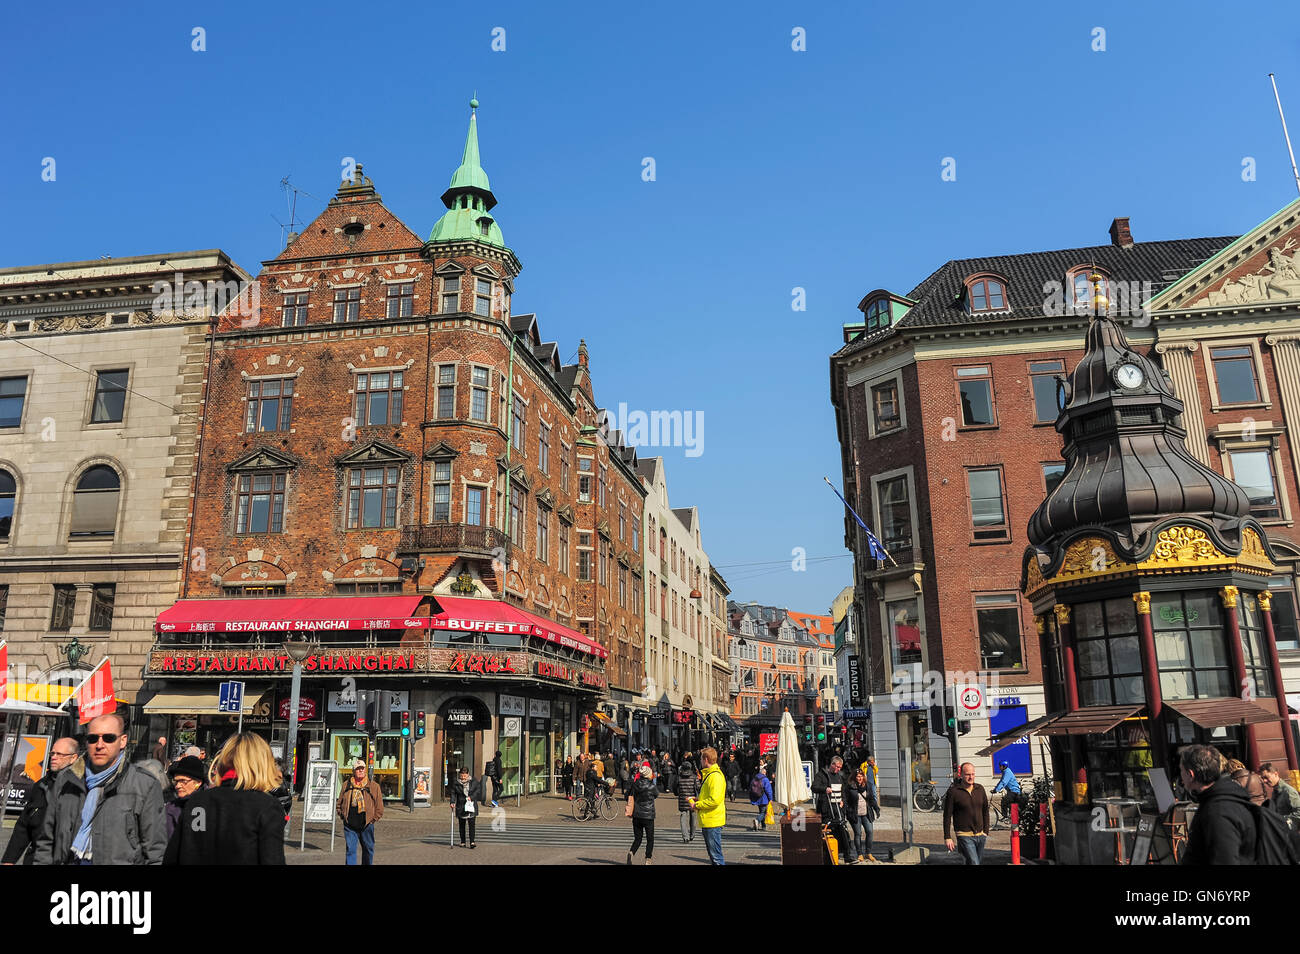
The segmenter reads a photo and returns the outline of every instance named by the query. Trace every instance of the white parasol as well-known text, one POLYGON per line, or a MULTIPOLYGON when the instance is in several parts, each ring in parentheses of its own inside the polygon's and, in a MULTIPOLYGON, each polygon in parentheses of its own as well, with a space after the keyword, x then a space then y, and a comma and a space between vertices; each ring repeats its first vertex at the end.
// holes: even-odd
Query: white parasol
POLYGON ((783 712, 780 724, 778 741, 775 798, 776 802, 788 808, 811 800, 812 796, 805 781, 800 755, 796 728, 788 709, 783 712))
POLYGON ((38 704, 18 700, 9 696, 0 707, 0 716, 10 715, 29 716, 66 716, 67 712, 63 709, 53 708, 38 704))

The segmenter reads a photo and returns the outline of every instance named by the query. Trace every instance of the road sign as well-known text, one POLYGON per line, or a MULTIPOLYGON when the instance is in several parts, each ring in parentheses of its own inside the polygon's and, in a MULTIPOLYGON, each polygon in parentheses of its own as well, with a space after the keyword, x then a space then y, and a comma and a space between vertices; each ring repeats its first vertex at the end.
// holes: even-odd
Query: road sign
POLYGON ((953 706, 958 720, 982 719, 988 719, 988 709, 987 688, 984 684, 970 683, 955 686, 953 690, 953 706))
POLYGON ((246 684, 241 681, 227 681, 220 683, 218 711, 222 713, 242 713, 242 701, 246 684))
POLYGON ((517 717, 509 717, 504 720, 504 729, 502 734, 507 737, 517 737, 521 735, 521 729, 522 719, 517 717))
POLYGON ((813 765, 811 761, 802 761, 801 764, 804 774, 806 787, 811 793, 813 773, 813 765))

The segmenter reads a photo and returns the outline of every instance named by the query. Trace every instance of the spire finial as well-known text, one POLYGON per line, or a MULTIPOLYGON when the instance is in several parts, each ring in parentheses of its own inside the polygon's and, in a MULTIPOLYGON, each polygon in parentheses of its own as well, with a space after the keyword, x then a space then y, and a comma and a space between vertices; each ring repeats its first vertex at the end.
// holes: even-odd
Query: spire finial
POLYGON ((1100 273, 1094 270, 1089 279, 1093 284, 1094 293, 1092 303, 1094 317, 1108 314, 1109 303, 1103 291, 1104 279, 1100 273))
POLYGON ((476 89, 474 95, 470 102, 470 106, 471 110, 476 110, 479 106, 479 102, 476 97, 476 89))

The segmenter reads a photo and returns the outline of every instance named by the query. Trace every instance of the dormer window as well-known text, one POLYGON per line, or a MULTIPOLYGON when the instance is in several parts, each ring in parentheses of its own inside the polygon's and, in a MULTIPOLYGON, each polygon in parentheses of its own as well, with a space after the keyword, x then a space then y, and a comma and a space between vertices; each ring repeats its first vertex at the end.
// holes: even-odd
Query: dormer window
POLYGON ((1101 292, 1108 302, 1112 301, 1110 278, 1103 272, 1091 266, 1080 266, 1069 273, 1068 287, 1071 291, 1071 302, 1076 312, 1091 312, 1094 292, 1090 275, 1097 274, 1101 276, 1101 292))
POLYGON ((1000 279, 985 276, 967 283, 967 308, 969 313, 983 313, 1007 310, 1008 306, 1004 283, 1000 279))
POLYGON ((866 329, 869 333, 889 327, 891 319, 890 310, 890 300, 886 298, 881 298, 869 304, 866 310, 866 329))

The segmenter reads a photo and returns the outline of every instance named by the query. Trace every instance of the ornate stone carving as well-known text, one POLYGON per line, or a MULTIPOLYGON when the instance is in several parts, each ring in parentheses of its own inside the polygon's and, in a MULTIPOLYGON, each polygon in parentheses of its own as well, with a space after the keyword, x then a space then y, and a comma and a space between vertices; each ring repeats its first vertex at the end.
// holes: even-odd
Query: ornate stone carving
POLYGON ((1275 245, 1267 250, 1268 263, 1250 274, 1225 279, 1219 290, 1211 290, 1196 305, 1227 306, 1262 302, 1300 299, 1300 250, 1292 252, 1297 246, 1296 238, 1288 238, 1284 246, 1275 245))
POLYGON ((57 317, 36 318, 33 323, 35 330, 43 332, 51 332, 60 330, 64 319, 57 317))
POLYGON ((1133 599, 1136 605, 1138 613, 1142 615, 1150 615, 1150 609, 1151 593, 1144 591, 1133 594, 1133 599))
POLYGON ((1191 527, 1177 526, 1165 529, 1158 534, 1157 543, 1148 559, 1142 562, 1143 567, 1167 565, 1184 566, 1230 559, 1215 547, 1204 531, 1191 527))
POLYGON ((1272 572, 1275 568, 1268 556, 1260 536, 1253 529, 1247 528, 1241 532, 1242 547, 1239 562, 1254 565, 1272 572))
POLYGON ((1034 616, 1037 633, 1040 637, 1045 634, 1046 624, 1044 618, 1040 616, 1034 616))
POLYGON ((1261 591, 1256 594, 1260 608, 1265 612, 1271 612, 1271 593, 1265 589, 1265 591, 1261 591))
POLYGON ((82 315, 76 316, 71 319, 71 323, 74 328, 78 330, 90 330, 98 327, 103 324, 106 316, 103 314, 96 314, 92 315, 82 315))
POLYGON ((1045 585, 1045 581, 1043 577, 1041 569, 1036 558, 1033 558, 1030 563, 1026 573, 1026 585, 1025 590, 1026 594, 1032 594, 1045 585))
POLYGON ((1055 578, 1093 576, 1123 568, 1122 562, 1108 541, 1099 537, 1087 537, 1074 541, 1069 546, 1055 578))
POLYGON ((1222 602, 1225 608, 1233 609, 1237 607, 1239 591, 1237 587, 1229 585, 1222 588, 1219 592, 1222 602))
POLYGON ((1070 606, 1062 604, 1058 604, 1053 607, 1053 611, 1057 619, 1058 625, 1064 625, 1069 623, 1070 617, 1070 606))

